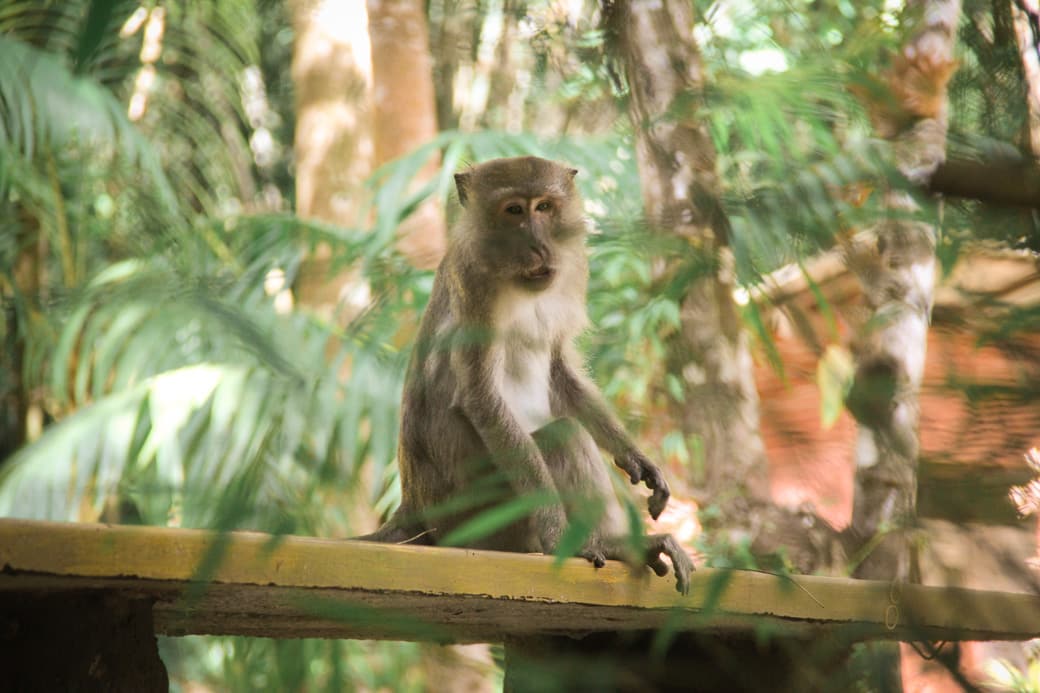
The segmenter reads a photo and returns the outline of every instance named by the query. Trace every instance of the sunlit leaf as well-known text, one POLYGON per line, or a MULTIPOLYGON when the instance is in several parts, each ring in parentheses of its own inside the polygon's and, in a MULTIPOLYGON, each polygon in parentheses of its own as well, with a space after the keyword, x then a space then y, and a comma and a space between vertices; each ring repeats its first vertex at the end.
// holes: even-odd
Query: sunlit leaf
POLYGON ((816 378, 821 397, 821 423, 825 429, 832 427, 845 409, 845 399, 851 389, 855 374, 855 362, 851 353, 845 348, 831 343, 826 349, 817 366, 816 378))

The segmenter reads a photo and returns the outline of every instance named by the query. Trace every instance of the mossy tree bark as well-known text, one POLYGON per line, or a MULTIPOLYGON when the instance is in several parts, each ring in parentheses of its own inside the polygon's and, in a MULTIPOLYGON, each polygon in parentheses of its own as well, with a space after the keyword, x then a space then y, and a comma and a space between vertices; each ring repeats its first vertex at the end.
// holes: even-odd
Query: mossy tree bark
POLYGON ((629 87, 628 109, 634 130, 645 213, 650 230, 678 237, 690 255, 668 264, 659 280, 663 287, 685 272, 685 289, 680 300, 680 330, 671 338, 668 371, 681 379, 684 397, 673 404, 673 415, 687 438, 698 440, 702 464, 690 480, 703 506, 711 504, 719 511, 704 528, 717 539, 746 541, 754 554, 765 557, 784 547, 789 562, 805 573, 829 569, 843 558, 836 531, 809 509, 785 509, 770 502, 767 461, 759 427, 759 402, 753 371, 748 335, 733 296, 736 278, 728 242, 729 224, 719 200, 720 187, 715 168, 716 153, 701 112, 705 82, 702 60, 692 33, 694 24, 690 3, 674 0, 655 3, 619 0, 604 3, 605 25, 629 87))
MULTIPOLYGON (((862 557, 853 574, 863 578, 909 580, 914 578, 911 531, 916 511, 919 403, 918 396, 924 369, 927 335, 934 290, 936 227, 931 220, 938 216, 904 188, 884 191, 884 204, 891 213, 866 234, 867 241, 848 244, 847 260, 861 281, 868 317, 857 338, 855 379, 846 403, 858 422, 853 516, 848 533, 852 545, 862 557)), ((945 158, 947 115, 946 85, 956 68, 953 52, 960 9, 960 0, 917 0, 907 4, 907 15, 914 24, 910 37, 885 76, 890 98, 872 105, 871 115, 877 132, 891 143, 897 169, 910 183, 923 188, 945 158)))
MULTIPOLYGON (((764 499, 768 493, 764 450, 759 431, 758 395, 754 384, 748 339, 733 299, 734 278, 731 253, 727 245, 727 221, 719 203, 719 184, 715 168, 715 149, 699 111, 705 80, 701 58, 692 35, 693 21, 690 3, 668 0, 657 3, 620 1, 607 4, 609 23, 629 88, 628 110, 634 129, 646 220, 652 231, 673 234, 686 241, 697 266, 706 269, 694 273, 680 302, 681 329, 670 344, 669 371, 682 379, 685 400, 674 403, 674 414, 684 433, 699 440, 703 455, 703 473, 691 480, 704 498, 719 504, 727 516, 742 515, 747 499, 764 499)), ((671 272, 680 271, 679 263, 672 263, 671 272)))

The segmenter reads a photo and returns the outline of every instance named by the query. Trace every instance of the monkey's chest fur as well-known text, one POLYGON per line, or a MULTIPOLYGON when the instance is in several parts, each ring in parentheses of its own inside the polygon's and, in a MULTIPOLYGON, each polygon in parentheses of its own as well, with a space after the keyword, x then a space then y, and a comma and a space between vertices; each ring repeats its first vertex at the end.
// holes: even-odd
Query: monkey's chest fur
POLYGON ((550 380, 553 349, 559 349, 564 340, 569 340, 584 324, 584 307, 572 296, 551 289, 545 292, 533 293, 521 290, 506 290, 496 299, 493 315, 494 331, 492 376, 495 388, 522 428, 530 433, 546 425, 559 415, 553 409, 550 380))

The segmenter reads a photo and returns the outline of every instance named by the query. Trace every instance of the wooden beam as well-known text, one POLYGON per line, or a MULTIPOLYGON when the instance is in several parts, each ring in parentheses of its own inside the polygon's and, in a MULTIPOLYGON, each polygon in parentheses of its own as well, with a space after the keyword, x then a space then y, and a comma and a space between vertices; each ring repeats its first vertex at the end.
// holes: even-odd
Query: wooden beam
POLYGON ((833 630, 857 638, 957 640, 1024 639, 1040 636, 1040 596, 808 576, 780 577, 752 571, 698 570, 688 597, 675 593, 672 581, 646 573, 633 577, 625 566, 613 562, 598 571, 584 560, 572 559, 555 568, 552 557, 454 549, 403 546, 239 532, 224 534, 184 529, 56 523, 3 519, 0 523, 0 593, 49 594, 98 590, 152 600, 156 632, 171 635, 202 633, 279 637, 375 638, 448 642, 502 641, 509 636, 565 635, 607 631, 641 631, 663 628, 675 631, 753 633, 765 626, 775 633, 803 636, 833 630))
POLYGON ((953 197, 974 199, 987 203, 1008 206, 1019 206, 1029 208, 1040 208, 1040 169, 1031 162, 1020 161, 979 161, 954 159, 943 162, 929 180, 926 188, 931 192, 953 197))

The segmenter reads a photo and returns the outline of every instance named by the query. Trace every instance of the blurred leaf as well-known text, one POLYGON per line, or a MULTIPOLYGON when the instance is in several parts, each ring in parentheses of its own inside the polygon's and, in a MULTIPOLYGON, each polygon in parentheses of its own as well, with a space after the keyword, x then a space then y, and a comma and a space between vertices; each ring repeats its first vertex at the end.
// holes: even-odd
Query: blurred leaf
POLYGON ((766 326, 757 303, 750 300, 743 308, 742 312, 747 323, 757 337, 764 350, 770 365, 781 379, 785 378, 784 365, 777 347, 772 335, 766 326))
POLYGON ((601 522, 605 509, 605 500, 596 498, 581 502, 573 506, 568 514, 568 524, 556 548, 553 566, 558 568, 569 558, 576 556, 580 552, 601 522))
POLYGON ((821 422, 825 430, 831 428, 838 419, 845 407, 845 399, 851 389, 855 374, 855 362, 851 353, 845 348, 831 343, 827 348, 817 364, 816 380, 821 396, 821 422))
POLYGON ((509 500, 480 513, 470 520, 460 525, 440 539, 438 543, 445 546, 462 546, 488 536, 530 515, 536 510, 559 502, 559 499, 548 493, 530 493, 509 500))
POLYGON ((625 514, 627 527, 626 541, 632 556, 641 557, 645 555, 645 528, 643 520, 642 509, 638 507, 631 497, 626 494, 621 496, 621 500, 625 514))
POLYGON ((732 580, 732 571, 727 569, 718 569, 713 573, 712 577, 708 580, 703 599, 702 613, 707 616, 718 612, 720 602, 732 580))

